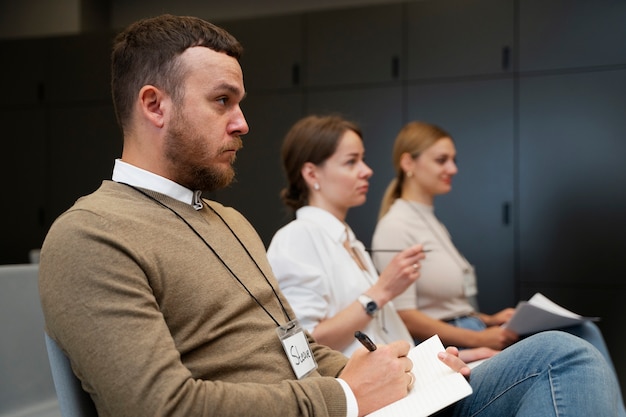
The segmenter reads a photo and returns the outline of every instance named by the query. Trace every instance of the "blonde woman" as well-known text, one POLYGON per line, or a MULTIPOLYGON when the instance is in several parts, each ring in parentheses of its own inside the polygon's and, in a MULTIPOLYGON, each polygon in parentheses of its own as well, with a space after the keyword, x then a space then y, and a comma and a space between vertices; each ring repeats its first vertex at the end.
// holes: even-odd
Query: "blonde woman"
MULTIPOLYGON (((475 275, 472 266, 455 247, 447 230, 435 215, 434 203, 437 196, 450 192, 453 178, 458 172, 455 146, 451 135, 441 128, 432 124, 416 121, 405 124, 395 139, 392 156, 396 176, 389 185, 382 201, 379 219, 373 235, 372 248, 374 252, 373 259, 377 268, 382 269, 388 265, 393 254, 375 250, 386 248, 401 248, 419 244, 431 250, 421 262, 420 277, 409 289, 394 300, 395 307, 415 340, 423 340, 437 333, 444 343, 466 348, 485 347, 502 349, 516 342, 519 336, 499 326, 509 320, 514 310, 510 307, 491 315, 477 311, 471 301, 476 293, 475 275)), ((599 328, 591 321, 584 324, 561 329, 589 341, 598 349, 612 367, 611 358, 599 328)))

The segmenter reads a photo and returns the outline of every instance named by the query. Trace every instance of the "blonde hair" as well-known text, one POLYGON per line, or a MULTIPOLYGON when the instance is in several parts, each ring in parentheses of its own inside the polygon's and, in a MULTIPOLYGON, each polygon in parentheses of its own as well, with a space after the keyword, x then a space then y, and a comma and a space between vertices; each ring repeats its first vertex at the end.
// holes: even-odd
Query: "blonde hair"
POLYGON ((418 121, 414 121, 406 124, 399 132, 395 140, 392 155, 392 161, 396 176, 389 184, 383 196, 379 213, 378 218, 382 218, 389 210, 391 206, 396 199, 401 197, 402 189, 406 176, 401 166, 401 158, 403 154, 408 153, 415 159, 426 149, 433 145, 439 139, 452 137, 446 131, 435 125, 418 121))

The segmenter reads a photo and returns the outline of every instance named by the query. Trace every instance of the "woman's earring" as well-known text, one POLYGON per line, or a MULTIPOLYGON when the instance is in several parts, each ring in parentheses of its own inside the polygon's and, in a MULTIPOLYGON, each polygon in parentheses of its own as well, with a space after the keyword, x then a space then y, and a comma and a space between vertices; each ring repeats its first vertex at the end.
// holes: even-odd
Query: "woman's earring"
POLYGON ((313 185, 314 190, 319 191, 320 189, 320 187, 319 183, 314 183, 314 187, 313 185))
POLYGON ((412 171, 407 171, 405 175, 407 176, 405 177, 411 178, 413 175, 412 171))

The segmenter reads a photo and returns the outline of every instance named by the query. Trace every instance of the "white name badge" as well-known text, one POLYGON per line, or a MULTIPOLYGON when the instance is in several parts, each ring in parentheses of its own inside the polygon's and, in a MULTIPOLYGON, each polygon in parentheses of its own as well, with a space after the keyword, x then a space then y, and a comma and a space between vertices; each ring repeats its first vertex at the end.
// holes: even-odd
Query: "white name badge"
POLYGON ((276 329, 279 338, 281 342, 295 374, 299 380, 307 376, 317 368, 317 364, 314 357, 305 334, 297 320, 292 321, 276 329))
POLYGON ((464 295, 467 297, 474 297, 478 294, 477 282, 474 268, 471 266, 463 271, 464 295))

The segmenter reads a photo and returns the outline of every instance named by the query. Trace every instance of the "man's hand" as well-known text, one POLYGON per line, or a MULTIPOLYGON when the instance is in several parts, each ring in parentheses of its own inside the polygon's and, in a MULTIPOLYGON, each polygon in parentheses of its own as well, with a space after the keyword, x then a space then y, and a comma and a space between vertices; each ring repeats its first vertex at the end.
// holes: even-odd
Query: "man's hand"
POLYGON ((493 326, 498 326, 508 322, 515 313, 515 308, 506 308, 493 315, 479 314, 479 317, 488 327, 493 326))
POLYGON ((365 415, 406 396, 410 385, 413 381, 413 377, 410 373, 413 365, 411 360, 407 356, 411 345, 404 341, 398 341, 387 345, 379 345, 375 351, 370 352, 363 348, 357 350, 353 354, 339 377, 348 383, 354 394, 358 404, 360 417, 365 415))

